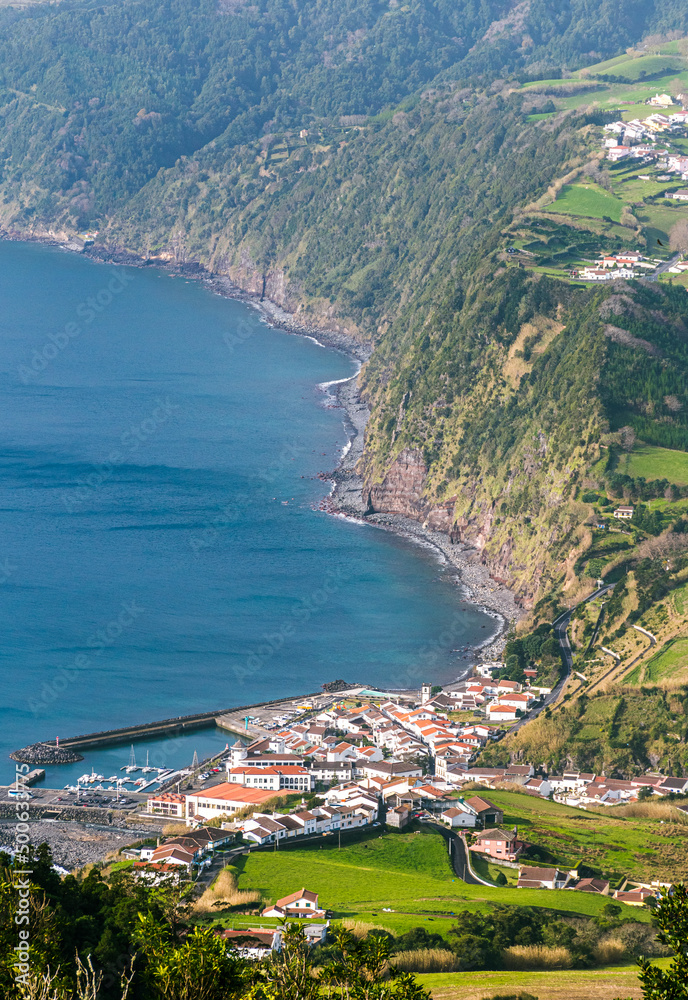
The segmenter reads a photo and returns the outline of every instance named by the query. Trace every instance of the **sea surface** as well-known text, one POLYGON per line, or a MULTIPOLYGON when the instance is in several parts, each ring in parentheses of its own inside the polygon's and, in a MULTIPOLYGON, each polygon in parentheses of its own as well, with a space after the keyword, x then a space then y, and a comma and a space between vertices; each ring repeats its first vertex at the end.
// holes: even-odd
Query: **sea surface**
MULTIPOLYGON (((387 690, 452 679, 468 662, 454 650, 486 641, 495 621, 462 600, 451 575, 432 552, 389 533, 317 510, 329 487, 316 474, 334 467, 347 441, 343 416, 323 383, 349 377, 357 371, 352 359, 312 341, 270 328, 252 307, 220 297, 205 285, 149 269, 107 266, 51 247, 0 242, 0 611, 0 780, 11 781, 15 770, 8 752, 32 742, 315 691, 337 677, 387 690)), ((138 760, 177 768, 222 747, 231 735, 214 729, 137 746, 138 760)), ((90 752, 82 764, 48 769, 47 782, 61 787, 92 767, 107 775, 128 762, 129 746, 90 752)))

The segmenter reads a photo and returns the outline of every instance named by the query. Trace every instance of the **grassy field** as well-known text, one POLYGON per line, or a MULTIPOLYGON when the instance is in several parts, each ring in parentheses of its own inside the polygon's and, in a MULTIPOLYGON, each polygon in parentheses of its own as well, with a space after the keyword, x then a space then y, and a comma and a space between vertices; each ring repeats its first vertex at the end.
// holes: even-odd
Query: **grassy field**
MULTIPOLYGON (((488 798, 504 810, 504 825, 509 829, 516 824, 523 839, 546 849, 560 866, 572 867, 581 862, 613 879, 625 874, 634 877, 673 877, 686 870, 686 858, 688 851, 688 827, 662 824, 656 820, 616 818, 611 809, 602 814, 571 808, 561 804, 513 792, 489 791, 488 798)), ((597 699, 590 702, 578 738, 585 738, 588 729, 592 739, 597 738, 600 728, 608 724, 609 714, 607 699, 597 699)), ((519 900, 523 890, 518 890, 519 900)), ((643 911, 638 910, 639 920, 643 911)))
POLYGON ((600 218, 606 216, 617 222, 620 220, 623 205, 621 201, 597 185, 591 184, 580 184, 564 185, 555 203, 555 212, 586 217, 600 218))
MULTIPOLYGON (((318 891, 323 905, 334 911, 336 918, 354 918, 383 925, 396 933, 428 921, 435 921, 433 929, 444 934, 451 925, 451 916, 461 910, 480 910, 492 903, 527 905, 549 908, 566 913, 597 914, 605 904, 606 898, 568 891, 519 890, 509 887, 470 886, 456 879, 449 866, 444 838, 425 826, 417 832, 379 834, 376 830, 368 839, 338 850, 336 845, 304 847, 276 852, 254 853, 239 860, 236 867, 239 890, 258 890, 266 903, 303 887, 318 891), (394 912, 383 912, 386 907, 394 912)), ((559 810, 582 817, 582 828, 598 849, 602 851, 600 819, 549 803, 543 803, 555 812, 559 810)), ((508 814, 525 820, 525 827, 533 827, 532 809, 541 805, 525 796, 515 795, 519 809, 508 814)), ((634 910, 633 915, 641 920, 649 919, 644 911, 634 910)))
MULTIPOLYGON (((688 674, 688 638, 680 637, 667 642, 645 665, 642 679, 642 683, 658 683, 669 680, 685 680, 688 674)), ((626 682, 631 683, 640 683, 640 677, 636 680, 631 680, 630 674, 626 682)), ((631 673, 636 674, 636 669, 631 673)))
MULTIPOLYGON (((639 986, 636 966, 614 966, 593 970, 573 970, 550 972, 496 972, 488 971, 418 975, 418 981, 431 992, 433 1000, 479 1000, 499 994, 507 994, 524 991, 542 1000, 613 1000, 618 997, 638 998, 642 995, 639 986)), ((656 964, 665 967, 669 960, 659 960, 656 964)))
POLYGON ((685 61, 678 56, 664 55, 649 55, 638 58, 622 58, 614 59, 590 68, 588 72, 592 75, 608 75, 621 77, 630 82, 634 83, 650 76, 679 72, 685 68, 685 61))
POLYGON ((634 477, 643 477, 647 480, 660 479, 665 479, 672 483, 679 485, 688 485, 688 453, 680 451, 647 445, 636 445, 632 452, 619 461, 618 471, 634 477))
POLYGON ((473 869, 478 876, 494 883, 497 877, 500 873, 504 875, 509 885, 513 886, 517 884, 518 880, 518 869, 498 865, 491 862, 485 857, 473 852, 471 858, 471 862, 473 869))

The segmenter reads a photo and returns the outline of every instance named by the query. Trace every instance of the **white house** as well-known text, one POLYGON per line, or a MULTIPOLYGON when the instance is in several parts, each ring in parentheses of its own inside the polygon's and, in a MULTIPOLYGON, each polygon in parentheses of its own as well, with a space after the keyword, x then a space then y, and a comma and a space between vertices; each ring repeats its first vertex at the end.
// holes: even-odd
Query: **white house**
POLYGON ((282 941, 282 930, 254 930, 250 929, 242 930, 227 929, 221 932, 221 936, 231 950, 241 957, 250 960, 263 960, 273 953, 281 951, 282 941))
POLYGON ((312 773, 304 767, 293 766, 265 767, 256 768, 248 766, 233 767, 228 773, 228 782, 245 786, 277 791, 284 789, 305 792, 310 792, 314 786, 314 779, 312 773))
POLYGON ((553 889, 561 889, 565 887, 569 879, 569 876, 555 868, 548 868, 528 867, 524 866, 520 869, 517 887, 553 889))
POLYGON ((441 821, 451 828, 466 827, 474 828, 476 826, 478 817, 477 812, 460 799, 453 806, 444 810, 440 815, 441 821))
POLYGON ((319 894, 302 888, 302 889, 278 900, 273 905, 263 909, 262 916, 267 917, 279 917, 302 918, 325 917, 325 911, 319 907, 319 894))
POLYGON ((517 709, 495 703, 487 706, 488 719, 492 722, 496 721, 515 722, 517 719, 517 709))

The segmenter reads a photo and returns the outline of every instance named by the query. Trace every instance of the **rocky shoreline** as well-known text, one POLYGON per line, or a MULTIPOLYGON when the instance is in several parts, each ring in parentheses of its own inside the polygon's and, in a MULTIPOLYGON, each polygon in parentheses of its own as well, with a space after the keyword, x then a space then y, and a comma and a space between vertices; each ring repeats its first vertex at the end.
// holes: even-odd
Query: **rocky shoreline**
MULTIPOLYGON (((457 581, 464 592, 464 599, 479 606, 500 623, 489 643, 474 647, 483 659, 499 658, 510 626, 524 615, 511 592, 503 585, 494 581, 476 550, 462 543, 453 543, 447 534, 423 526, 420 522, 399 514, 368 512, 363 500, 363 481, 355 469, 363 453, 365 429, 370 413, 361 396, 357 374, 344 382, 328 384, 328 388, 345 414, 345 425, 351 444, 336 469, 321 474, 320 478, 333 484, 333 489, 321 507, 332 514, 355 518, 434 549, 444 561, 457 571, 457 581)), ((200 280, 215 293, 250 305, 259 310, 267 323, 290 334, 310 337, 322 345, 346 354, 362 365, 372 354, 372 345, 358 340, 342 331, 327 330, 301 322, 273 301, 242 289, 227 276, 209 272, 201 263, 148 260, 122 248, 96 244, 83 249, 50 236, 30 235, 0 230, 0 238, 12 240, 28 240, 61 247, 105 263, 142 267, 155 267, 177 276, 200 280)))
MULTIPOLYGON (((116 860, 122 848, 150 837, 156 830, 137 828, 108 827, 98 823, 88 823, 63 820, 44 822, 33 817, 30 826, 30 840, 36 846, 46 842, 50 847, 54 863, 67 872, 73 872, 89 864, 101 863, 109 859, 116 860)), ((13 849, 16 832, 16 823, 0 820, 0 847, 13 849)))
MULTIPOLYGON (((452 542, 448 534, 423 526, 420 522, 399 514, 369 512, 363 499, 363 481, 356 469, 363 452, 365 430, 370 412, 360 393, 357 375, 345 381, 329 384, 328 389, 345 413, 345 424, 350 444, 336 469, 321 474, 320 478, 333 484, 332 493, 323 501, 322 509, 335 515, 351 517, 434 549, 445 563, 457 571, 457 582, 463 591, 464 599, 482 608, 499 623, 497 629, 488 642, 474 648, 483 660, 499 658, 504 648, 507 632, 524 614, 511 591, 491 578, 489 570, 481 561, 478 551, 466 544, 452 542)), ((340 350, 360 361, 366 361, 372 352, 371 348, 339 332, 326 332, 301 325, 289 314, 271 302, 258 302, 243 294, 242 299, 256 305, 269 323, 290 333, 309 336, 326 346, 340 350)))

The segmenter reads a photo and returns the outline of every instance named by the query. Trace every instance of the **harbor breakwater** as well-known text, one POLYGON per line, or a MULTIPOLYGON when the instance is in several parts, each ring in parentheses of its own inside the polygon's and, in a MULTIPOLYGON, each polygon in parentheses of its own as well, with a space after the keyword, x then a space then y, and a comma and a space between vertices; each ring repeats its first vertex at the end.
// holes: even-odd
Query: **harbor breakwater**
POLYGON ((236 722, 236 716, 253 709, 275 707, 289 702, 300 701, 323 696, 323 691, 299 695, 240 706, 146 723, 56 740, 37 742, 11 753, 10 758, 20 763, 31 764, 51 764, 72 763, 84 758, 78 751, 112 745, 118 745, 142 739, 160 736, 168 736, 212 726, 218 726, 236 734, 243 734, 236 722))

